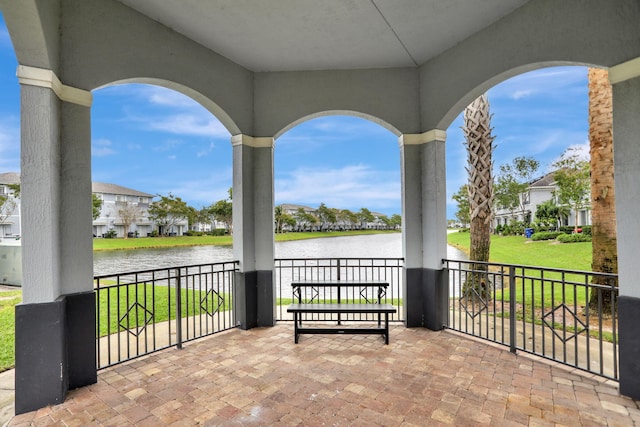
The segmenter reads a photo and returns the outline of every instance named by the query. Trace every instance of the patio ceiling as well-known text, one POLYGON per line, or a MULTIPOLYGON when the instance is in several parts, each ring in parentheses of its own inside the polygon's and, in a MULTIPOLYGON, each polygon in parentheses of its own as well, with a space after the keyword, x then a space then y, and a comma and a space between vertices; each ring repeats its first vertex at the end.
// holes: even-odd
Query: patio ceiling
POLYGON ((324 0, 273 0, 267 1, 245 0, 118 0, 126 5, 241 65, 253 71, 277 71, 409 67, 420 65, 495 22, 529 0, 324 0))

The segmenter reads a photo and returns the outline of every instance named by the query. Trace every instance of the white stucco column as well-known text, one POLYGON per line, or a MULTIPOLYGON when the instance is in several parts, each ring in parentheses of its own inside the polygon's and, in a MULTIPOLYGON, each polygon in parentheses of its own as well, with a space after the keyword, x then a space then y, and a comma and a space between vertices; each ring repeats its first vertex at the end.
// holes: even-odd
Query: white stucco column
POLYGON ((273 288, 274 244, 273 232, 274 224, 273 155, 274 139, 269 137, 256 138, 251 136, 241 134, 232 136, 233 154, 233 240, 234 256, 240 263, 240 276, 238 282, 238 299, 242 306, 238 309, 241 328, 271 325, 275 322, 275 294, 273 288))
POLYGON ((16 342, 15 405, 17 414, 64 401, 67 390, 97 382, 95 346, 96 332, 95 294, 93 288, 90 107, 92 97, 90 92, 64 85, 51 70, 20 66, 17 73, 21 87, 21 190, 23 290, 23 302, 16 307, 16 342))
POLYGON ((405 260, 405 265, 409 268, 428 268, 437 269, 442 268, 442 259, 446 257, 446 185, 445 148, 446 132, 436 129, 420 134, 402 135, 399 139, 401 150, 402 174, 403 241, 403 249, 405 260))
POLYGON ((426 326, 432 329, 441 329, 443 320, 442 293, 442 259, 446 257, 446 208, 445 131, 436 129, 420 134, 404 134, 399 139, 401 151, 403 227, 403 253, 405 260, 405 317, 408 326, 426 326))
POLYGON ((614 165, 616 201, 619 286, 618 311, 619 339, 619 376, 621 394, 640 400, 640 283, 638 279, 640 272, 637 256, 640 251, 640 216, 637 209, 640 198, 640 115, 640 58, 612 67, 609 71, 609 77, 613 86, 613 111, 614 165))
POLYGON ((36 303, 53 301, 61 295, 93 290, 91 191, 91 141, 90 118, 91 93, 62 84, 52 71, 20 65, 17 72, 21 87, 21 191, 23 286, 23 303, 36 303))

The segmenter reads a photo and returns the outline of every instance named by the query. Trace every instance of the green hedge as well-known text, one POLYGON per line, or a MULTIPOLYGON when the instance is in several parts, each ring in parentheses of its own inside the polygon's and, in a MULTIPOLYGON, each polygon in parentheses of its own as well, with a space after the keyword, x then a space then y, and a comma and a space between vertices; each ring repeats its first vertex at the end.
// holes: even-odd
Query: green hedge
POLYGON ((537 232, 532 235, 531 238, 534 241, 550 240, 554 240, 559 236, 566 233, 555 231, 553 232, 537 232))
POLYGON ((575 234, 562 234, 557 237, 557 240, 562 243, 590 242, 592 240, 590 235, 589 235, 582 233, 579 233, 575 234))

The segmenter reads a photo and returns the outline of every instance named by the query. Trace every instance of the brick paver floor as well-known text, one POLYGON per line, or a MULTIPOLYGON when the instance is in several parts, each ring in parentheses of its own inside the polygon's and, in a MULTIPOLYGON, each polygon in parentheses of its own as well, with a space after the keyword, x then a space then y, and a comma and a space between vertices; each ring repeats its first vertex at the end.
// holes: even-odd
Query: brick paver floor
POLYGON ((435 332, 419 328, 392 327, 390 345, 384 345, 381 337, 353 335, 304 335, 295 346, 291 323, 280 323, 277 327, 230 331, 186 344, 182 350, 171 349, 100 371, 97 384, 71 391, 63 404, 16 416, 9 425, 123 426, 194 425, 290 425, 423 426, 437 425, 546 426, 630 426, 640 422, 638 402, 620 395, 616 384, 526 355, 515 355, 502 348, 447 331, 435 332))

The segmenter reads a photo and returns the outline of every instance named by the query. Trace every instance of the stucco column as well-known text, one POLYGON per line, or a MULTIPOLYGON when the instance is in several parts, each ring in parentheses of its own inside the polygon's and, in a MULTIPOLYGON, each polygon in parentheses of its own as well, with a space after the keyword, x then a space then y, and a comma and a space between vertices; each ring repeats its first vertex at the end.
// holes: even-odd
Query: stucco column
POLYGON ((406 325, 410 327, 415 326, 423 326, 433 330, 441 330, 446 321, 447 279, 442 267, 442 259, 446 257, 446 210, 445 131, 436 129, 420 134, 405 134, 400 137, 401 159, 403 224, 403 253, 405 260, 404 287, 403 291, 406 325))
POLYGON ((235 296, 237 317, 242 329, 247 329, 257 326, 272 326, 275 322, 275 298, 273 274, 274 258, 274 240, 273 235, 274 221, 273 154, 274 138, 256 138, 241 134, 232 136, 233 154, 233 238, 234 258, 240 261, 240 272, 236 278, 235 296))
POLYGON ((637 208, 640 197, 640 122, 640 58, 609 69, 609 76, 613 86, 613 119, 615 183, 619 281, 619 298, 618 303, 619 333, 620 390, 624 394, 640 400, 640 283, 637 279, 640 275, 640 266, 636 257, 640 250, 640 216, 637 208))
POLYGON ((96 382, 95 341, 95 298, 93 287, 91 192, 90 93, 62 84, 51 70, 20 66, 18 72, 21 89, 21 190, 23 289, 23 303, 16 307, 16 414, 64 401, 67 390, 96 382))

